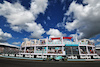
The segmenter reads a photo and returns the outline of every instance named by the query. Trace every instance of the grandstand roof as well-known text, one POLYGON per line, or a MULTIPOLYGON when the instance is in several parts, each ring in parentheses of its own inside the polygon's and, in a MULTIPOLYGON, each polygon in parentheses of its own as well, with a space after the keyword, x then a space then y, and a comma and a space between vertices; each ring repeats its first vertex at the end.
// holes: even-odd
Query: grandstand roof
POLYGON ((6 46, 13 47, 19 48, 19 46, 13 45, 6 43, 0 43, 0 45, 6 46))
POLYGON ((96 45, 96 49, 100 49, 100 44, 98 45, 96 45))

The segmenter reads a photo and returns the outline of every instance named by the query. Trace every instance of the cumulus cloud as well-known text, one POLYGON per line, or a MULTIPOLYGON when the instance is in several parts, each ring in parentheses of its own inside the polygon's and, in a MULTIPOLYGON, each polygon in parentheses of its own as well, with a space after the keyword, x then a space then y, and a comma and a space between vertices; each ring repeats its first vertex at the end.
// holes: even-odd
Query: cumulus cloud
POLYGON ((97 43, 98 41, 93 39, 89 41, 92 41, 90 42, 97 43))
MULTIPOLYGON (((48 35, 50 35, 49 38, 51 41, 51 38, 55 37, 59 37, 66 36, 66 34, 64 34, 57 29, 53 29, 51 28, 50 30, 45 33, 48 35)), ((60 40, 58 40, 53 40, 53 42, 56 42, 60 40)))
POLYGON ((46 10, 48 3, 47 5, 48 0, 32 0, 30 11, 36 16, 38 15, 36 14, 43 13, 44 13, 45 9, 46 10))
POLYGON ((11 25, 12 30, 16 31, 17 32, 21 32, 22 28, 23 27, 17 26, 15 26, 11 25))
POLYGON ((66 34, 64 34, 57 29, 50 29, 50 30, 46 32, 48 36, 49 35, 52 37, 57 37, 66 36, 66 34))
POLYGON ((23 41, 29 41, 29 39, 27 38, 23 38, 23 41))
POLYGON ((66 24, 65 28, 69 30, 67 31, 77 30, 81 33, 83 34, 79 37, 84 38, 90 38, 96 35, 100 34, 100 18, 99 20, 100 16, 100 8, 99 10, 100 6, 100 1, 98 0, 94 1, 96 0, 85 0, 82 2, 88 4, 84 6, 81 4, 79 4, 74 1, 73 1, 69 7, 69 9, 66 13, 66 15, 70 15, 73 11, 74 17, 75 20, 72 22, 66 22, 66 24))
POLYGON ((20 45, 22 43, 20 42, 13 42, 12 44, 16 45, 20 45))
POLYGON ((82 38, 80 37, 84 34, 80 32, 76 33, 78 34, 71 34, 68 36, 73 37, 74 41, 76 38, 76 36, 78 40, 82 38))
POLYGON ((0 4, 0 15, 1 15, 7 18, 8 23, 10 23, 12 25, 21 25, 27 22, 31 22, 34 18, 34 17, 31 12, 25 9, 21 4, 17 2, 17 3, 12 4, 6 1, 5 0, 3 4, 0 4))
POLYGON ((97 43, 96 48, 99 47, 100 47, 100 44, 98 44, 97 43))
POLYGON ((91 39, 92 42, 96 44, 99 43, 100 43, 100 39, 91 39))
MULTIPOLYGON (((6 19, 7 17, 7 21, 10 25, 10 28, 15 31, 20 32, 23 30, 28 31, 26 32, 31 32, 31 34, 37 34, 37 38, 42 37, 41 35, 44 34, 44 30, 42 26, 40 25, 42 24, 37 24, 35 21, 38 16, 38 14, 43 13, 44 13, 46 9, 48 4, 47 5, 48 0, 32 0, 31 4, 29 5, 31 5, 29 10, 25 9, 19 2, 13 3, 15 4, 6 1, 5 0, 3 4, 0 4, 0 15, 5 17, 6 19), (37 32, 41 31, 40 32, 40 33, 37 32)), ((34 39, 34 35, 32 35, 33 37, 34 39)))
POLYGON ((5 32, 3 32, 2 29, 0 29, 0 42, 7 42, 5 41, 13 36, 9 33, 5 32))
POLYGON ((45 33, 44 29, 42 28, 41 24, 31 23, 29 23, 25 24, 29 27, 25 29, 27 30, 25 31, 32 32, 34 33, 31 33, 31 37, 36 38, 42 38, 41 34, 45 33), (33 29, 33 27, 34 27, 34 28, 33 29))
POLYGON ((100 39, 97 39, 98 42, 100 42, 100 39))
MULTIPOLYGON (((78 40, 80 40, 82 35, 84 34, 82 33, 78 33, 76 34, 71 34, 70 37, 73 37, 74 41, 76 38, 76 36, 78 40)), ((90 41, 96 44, 100 42, 100 39, 90 39, 90 41)))
POLYGON ((61 28, 65 27, 65 25, 62 21, 62 23, 58 23, 57 25, 58 29, 60 26, 61 28))

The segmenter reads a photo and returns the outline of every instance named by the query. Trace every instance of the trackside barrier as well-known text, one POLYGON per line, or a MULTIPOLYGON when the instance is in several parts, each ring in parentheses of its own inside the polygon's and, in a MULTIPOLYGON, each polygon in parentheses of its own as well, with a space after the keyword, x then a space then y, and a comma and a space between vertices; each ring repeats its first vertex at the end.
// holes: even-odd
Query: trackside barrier
POLYGON ((37 54, 37 58, 42 58, 42 56, 38 56, 37 54))
POLYGON ((17 55, 16 53, 16 57, 19 57, 18 53, 17 55))
POLYGON ((37 54, 37 58, 47 58, 47 56, 38 56, 37 54))
POLYGON ((77 59, 77 56, 72 56, 72 59, 77 59))
POLYGON ((91 56, 87 56, 87 59, 91 59, 91 56))
POLYGON ((31 55, 26 55, 24 56, 29 58, 30 56, 31 55))
POLYGON ((72 56, 68 56, 68 59, 72 59, 72 56))
POLYGON ((23 55, 17 54, 16 53, 16 57, 23 57, 23 55))
POLYGON ((9 54, 9 56, 14 57, 16 55, 14 54, 9 54))
POLYGON ((83 59, 91 59, 91 56, 87 56, 81 55, 80 58, 83 59))
POLYGON ((42 56, 42 58, 47 58, 47 56, 42 56))
POLYGON ((34 55, 31 55, 30 58, 34 58, 34 55))
POLYGON ((100 59, 100 56, 98 55, 92 57, 95 59, 100 59))
POLYGON ((34 55, 25 55, 25 57, 30 58, 34 58, 34 55))
POLYGON ((83 56, 80 56, 81 59, 87 59, 87 56, 81 55, 83 56))
POLYGON ((3 57, 5 54, 2 54, 3 57))
POLYGON ((98 55, 99 60, 100 58, 100 56, 98 55))
POLYGON ((6 56, 10 56, 8 54, 4 54, 6 56))
POLYGON ((77 59, 77 56, 72 56, 74 55, 70 56, 67 56, 69 60, 70 59, 77 59))
POLYGON ((93 56, 94 59, 98 59, 98 56, 93 56))

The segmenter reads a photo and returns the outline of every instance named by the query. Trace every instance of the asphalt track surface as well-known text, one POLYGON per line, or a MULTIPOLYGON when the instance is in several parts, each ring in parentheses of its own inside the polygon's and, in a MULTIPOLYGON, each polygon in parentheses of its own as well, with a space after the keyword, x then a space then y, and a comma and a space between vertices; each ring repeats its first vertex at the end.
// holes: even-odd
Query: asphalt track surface
POLYGON ((0 58, 0 67, 100 67, 100 62, 62 62, 60 61, 61 62, 57 61, 39 61, 25 60, 11 59, 4 58, 0 58))

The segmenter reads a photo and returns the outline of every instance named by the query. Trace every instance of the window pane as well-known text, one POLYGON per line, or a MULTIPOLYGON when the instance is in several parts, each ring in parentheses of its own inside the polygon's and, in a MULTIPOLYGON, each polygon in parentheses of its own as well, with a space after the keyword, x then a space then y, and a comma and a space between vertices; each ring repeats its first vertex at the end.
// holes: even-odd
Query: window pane
POLYGON ((34 47, 26 47, 26 52, 29 53, 34 53, 34 47))
POLYGON ((94 49, 93 51, 92 47, 88 47, 89 54, 94 54, 94 49))
POLYGON ((87 46, 80 46, 80 50, 81 54, 87 54, 86 47, 87 46))
POLYGON ((71 47, 65 47, 66 53, 66 55, 71 55, 72 53, 71 49, 73 48, 71 47))
POLYGON ((77 55, 76 54, 78 55, 79 54, 78 47, 74 46, 73 48, 72 46, 73 55, 77 55))
POLYGON ((48 53, 58 54, 62 54, 62 47, 48 47, 48 53))

